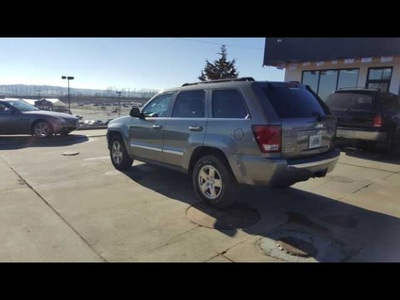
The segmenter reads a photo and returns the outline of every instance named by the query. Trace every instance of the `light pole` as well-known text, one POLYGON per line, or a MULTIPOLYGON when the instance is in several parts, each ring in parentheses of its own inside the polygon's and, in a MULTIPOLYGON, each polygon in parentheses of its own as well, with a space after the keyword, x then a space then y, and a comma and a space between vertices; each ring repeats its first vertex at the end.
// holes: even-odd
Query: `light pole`
POLYGON ((65 79, 67 79, 68 83, 68 102, 69 112, 71 115, 70 104, 70 93, 69 80, 73 80, 75 78, 72 76, 63 76, 60 78, 65 79))
POLYGON ((40 94, 41 90, 39 89, 36 90, 36 91, 38 94, 38 100, 40 100, 40 94))
POLYGON ((121 111, 120 103, 121 91, 116 91, 116 92, 118 95, 118 118, 120 115, 120 109, 121 111))

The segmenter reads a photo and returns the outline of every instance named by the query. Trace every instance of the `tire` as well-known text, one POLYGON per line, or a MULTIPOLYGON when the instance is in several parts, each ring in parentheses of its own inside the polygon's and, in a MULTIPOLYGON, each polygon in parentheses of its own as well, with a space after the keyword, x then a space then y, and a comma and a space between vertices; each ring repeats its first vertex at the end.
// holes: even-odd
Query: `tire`
POLYGON ((396 144, 396 137, 394 133, 388 133, 386 139, 383 144, 378 144, 377 146, 377 150, 386 154, 388 154, 392 152, 395 148, 396 144))
POLYGON ((49 122, 45 121, 39 121, 33 124, 32 131, 34 136, 40 138, 48 138, 52 136, 54 131, 52 126, 49 122))
POLYGON ((217 208, 227 208, 233 205, 236 201, 238 193, 238 185, 227 163, 220 157, 212 155, 208 155, 200 158, 195 165, 192 175, 192 179, 193 187, 198 197, 209 206, 217 208))
POLYGON ((110 155, 111 161, 114 167, 119 170, 125 170, 129 169, 132 165, 133 164, 133 160, 129 155, 126 149, 123 141, 121 137, 120 136, 116 136, 111 139, 110 146, 110 155))
POLYGON ((276 184, 271 187, 275 188, 280 189, 288 188, 295 184, 296 183, 288 183, 284 184, 276 184))

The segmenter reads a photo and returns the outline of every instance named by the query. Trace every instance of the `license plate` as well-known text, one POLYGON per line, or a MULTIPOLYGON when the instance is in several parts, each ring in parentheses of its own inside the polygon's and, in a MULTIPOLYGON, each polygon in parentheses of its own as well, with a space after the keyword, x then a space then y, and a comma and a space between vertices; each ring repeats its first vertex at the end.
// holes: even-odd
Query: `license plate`
POLYGON ((321 135, 311 135, 309 139, 309 144, 308 148, 310 149, 320 147, 322 146, 322 142, 323 136, 321 135))
POLYGON ((336 135, 337 137, 348 138, 353 138, 355 135, 355 131, 347 130, 339 130, 338 128, 336 135))

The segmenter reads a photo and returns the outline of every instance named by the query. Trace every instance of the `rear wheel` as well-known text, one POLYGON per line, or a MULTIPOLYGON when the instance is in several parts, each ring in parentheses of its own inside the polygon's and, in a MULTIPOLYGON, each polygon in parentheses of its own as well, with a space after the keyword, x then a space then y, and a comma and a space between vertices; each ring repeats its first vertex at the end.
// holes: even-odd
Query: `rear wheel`
POLYGON ((126 170, 132 166, 133 160, 129 155, 126 149, 121 137, 117 136, 116 136, 112 138, 110 145, 110 155, 112 163, 116 169, 121 170, 126 170))
POLYGON ((238 190, 238 185, 229 167, 223 159, 217 156, 212 155, 208 155, 200 158, 197 162, 193 171, 192 178, 194 190, 199 198, 208 205, 218 208, 226 208, 232 206, 236 201, 238 190))
POLYGON ((39 138, 47 138, 53 135, 53 129, 50 123, 46 121, 37 121, 33 126, 33 131, 32 129, 34 136, 35 136, 39 138))
POLYGON ((378 144, 376 149, 384 153, 390 153, 395 149, 396 145, 396 137, 394 133, 388 133, 386 138, 384 142, 382 144, 378 144))
POLYGON ((279 188, 284 189, 282 188, 287 188, 295 184, 296 183, 284 183, 280 184, 277 184, 273 185, 273 188, 279 188))

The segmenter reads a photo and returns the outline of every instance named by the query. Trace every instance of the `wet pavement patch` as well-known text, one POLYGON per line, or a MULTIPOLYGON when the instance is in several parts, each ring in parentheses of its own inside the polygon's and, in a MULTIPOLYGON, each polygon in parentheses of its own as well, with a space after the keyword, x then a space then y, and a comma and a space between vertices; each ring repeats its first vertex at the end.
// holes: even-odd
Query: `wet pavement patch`
POLYGON ((260 246, 265 255, 275 258, 290 262, 342 262, 345 258, 345 253, 339 244, 332 241, 327 238, 317 235, 304 232, 285 230, 269 233, 267 237, 260 239, 260 246))
POLYGON ((69 151, 65 152, 61 155, 66 156, 74 156, 79 154, 79 152, 75 151, 69 151))
POLYGON ((192 222, 201 226, 214 229, 225 230, 230 230, 235 229, 246 228, 256 224, 259 221, 260 217, 259 213, 254 209, 246 205, 241 203, 237 203, 234 207, 227 209, 219 209, 213 208, 202 202, 198 202, 188 208, 187 213, 187 218, 192 222))

